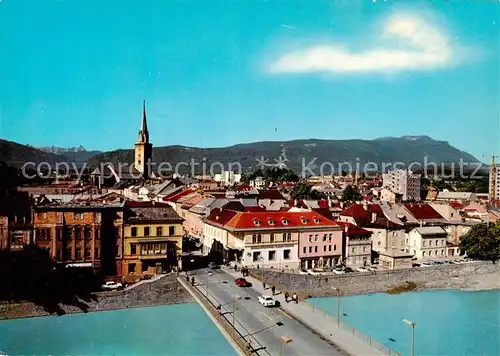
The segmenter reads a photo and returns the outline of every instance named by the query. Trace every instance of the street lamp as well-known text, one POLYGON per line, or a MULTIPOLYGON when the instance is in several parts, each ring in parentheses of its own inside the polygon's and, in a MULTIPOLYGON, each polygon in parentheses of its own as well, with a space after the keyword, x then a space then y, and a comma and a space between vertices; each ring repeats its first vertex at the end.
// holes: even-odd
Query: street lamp
POLYGON ((334 290, 336 290, 337 294, 337 326, 341 327, 340 326, 340 293, 341 295, 340 289, 335 287, 334 290))
POLYGON ((243 339, 250 336, 253 336, 259 333, 267 330, 276 326, 278 326, 280 327, 284 325, 282 322, 277 322, 274 324, 269 326, 255 332, 247 334, 243 336, 240 337, 243 338, 243 339))
POLYGON ((405 319, 403 319, 403 322, 408 325, 412 327, 412 341, 411 352, 411 356, 414 356, 415 354, 415 329, 416 323, 412 321, 405 319))

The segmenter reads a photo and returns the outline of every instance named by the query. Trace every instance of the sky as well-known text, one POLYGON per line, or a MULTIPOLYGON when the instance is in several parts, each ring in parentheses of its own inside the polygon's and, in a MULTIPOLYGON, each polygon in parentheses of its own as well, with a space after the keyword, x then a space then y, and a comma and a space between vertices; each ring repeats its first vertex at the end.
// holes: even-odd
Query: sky
POLYGON ((248 142, 289 140, 307 138, 334 139, 371 139, 388 136, 425 135, 445 141, 478 157, 500 151, 500 1, 416 1, 349 0, 239 1, 233 0, 201 1, 0 0, 1 52, 1 103, 0 138, 25 144, 67 147, 82 145, 88 149, 108 150, 134 147, 142 116, 142 101, 146 100, 150 138, 154 146, 179 145, 203 147, 219 147, 248 142))

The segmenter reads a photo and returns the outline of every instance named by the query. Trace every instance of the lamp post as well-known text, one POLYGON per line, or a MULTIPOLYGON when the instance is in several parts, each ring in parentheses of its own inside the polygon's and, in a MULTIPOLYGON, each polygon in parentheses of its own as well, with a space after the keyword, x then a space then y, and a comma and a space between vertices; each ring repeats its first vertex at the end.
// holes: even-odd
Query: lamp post
POLYGON ((250 336, 253 336, 259 333, 267 330, 276 326, 280 326, 280 327, 284 325, 282 322, 277 322, 274 324, 269 326, 255 332, 251 333, 245 335, 240 337, 240 338, 244 338, 243 339, 250 336))
POLYGON ((340 289, 336 287, 334 289, 336 290, 337 294, 337 326, 340 327, 340 289))
POLYGON ((405 319, 403 319, 403 322, 408 325, 412 327, 412 341, 411 352, 411 356, 415 356, 415 329, 416 323, 412 321, 405 319))

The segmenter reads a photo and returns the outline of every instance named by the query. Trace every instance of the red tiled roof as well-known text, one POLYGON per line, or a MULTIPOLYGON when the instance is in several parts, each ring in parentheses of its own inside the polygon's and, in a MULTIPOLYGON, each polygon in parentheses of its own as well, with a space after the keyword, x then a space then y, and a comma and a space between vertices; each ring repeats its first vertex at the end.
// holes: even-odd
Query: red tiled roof
POLYGON ((408 203, 403 206, 418 220, 427 220, 440 219, 444 219, 433 207, 426 203, 408 203))
POLYGON ((242 191, 249 190, 253 190, 253 189, 250 185, 246 184, 241 184, 243 185, 239 185, 236 189, 236 191, 242 191))
POLYGON ((276 189, 266 189, 264 190, 259 190, 259 198, 262 199, 280 200, 284 200, 284 198, 280 192, 276 189))
POLYGON ((459 202, 455 201, 453 201, 448 204, 453 208, 457 210, 460 210, 464 208, 464 205, 459 202))
POLYGON ((313 211, 309 212, 269 212, 237 212, 235 216, 226 224, 226 227, 234 229, 259 229, 286 228, 309 227, 336 227, 335 223, 318 213, 313 211))
POLYGON ((402 226, 396 224, 387 218, 383 212, 382 208, 377 204, 352 204, 341 213, 339 214, 342 216, 352 217, 355 221, 357 226, 363 227, 384 228, 397 228, 402 226), (375 220, 373 220, 372 214, 375 213, 375 220))
POLYGON ((174 193, 163 198, 164 201, 167 201, 176 202, 181 198, 196 191, 196 190, 191 189, 187 189, 180 192, 174 193))
POLYGON ((207 221, 214 224, 220 225, 224 225, 232 219, 238 212, 237 212, 233 210, 222 210, 218 208, 217 208, 213 210, 207 218, 207 221))
POLYGON ((335 224, 339 225, 343 230, 346 234, 348 236, 368 236, 372 235, 372 232, 364 229, 353 224, 346 222, 339 221, 335 221, 335 224))
POLYGON ((320 199, 322 200, 318 200, 318 204, 319 208, 323 209, 328 208, 329 208, 329 203, 327 199, 320 199))

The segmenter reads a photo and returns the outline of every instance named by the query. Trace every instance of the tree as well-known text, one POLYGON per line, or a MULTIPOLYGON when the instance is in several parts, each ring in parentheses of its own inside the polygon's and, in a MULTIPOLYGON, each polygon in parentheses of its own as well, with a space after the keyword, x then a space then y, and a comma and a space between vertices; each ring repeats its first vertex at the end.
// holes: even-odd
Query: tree
POLYGON ((363 198, 357 188, 352 186, 353 185, 348 185, 343 192, 341 199, 341 201, 346 202, 354 202, 362 200, 363 198))
POLYGON ((325 199, 326 195, 323 193, 316 190, 313 190, 311 185, 306 183, 297 183, 293 188, 290 195, 292 199, 313 200, 325 199))
POLYGON ((490 228, 485 224, 478 224, 472 227, 469 232, 461 237, 459 247, 461 251, 467 253, 468 256, 475 259, 486 260, 494 262, 500 259, 500 222, 490 228))

